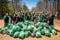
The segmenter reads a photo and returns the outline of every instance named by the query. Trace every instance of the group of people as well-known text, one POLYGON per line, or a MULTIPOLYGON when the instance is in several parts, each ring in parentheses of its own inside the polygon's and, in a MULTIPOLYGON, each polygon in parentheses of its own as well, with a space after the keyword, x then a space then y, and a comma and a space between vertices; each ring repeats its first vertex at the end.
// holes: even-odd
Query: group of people
POLYGON ((18 23, 19 22, 27 20, 37 22, 46 22, 50 25, 53 25, 54 23, 54 15, 53 14, 41 13, 43 14, 37 13, 25 13, 13 14, 9 16, 7 12, 6 15, 4 17, 4 21, 5 25, 4 23, 5 26, 9 24, 9 23, 14 24, 18 23))

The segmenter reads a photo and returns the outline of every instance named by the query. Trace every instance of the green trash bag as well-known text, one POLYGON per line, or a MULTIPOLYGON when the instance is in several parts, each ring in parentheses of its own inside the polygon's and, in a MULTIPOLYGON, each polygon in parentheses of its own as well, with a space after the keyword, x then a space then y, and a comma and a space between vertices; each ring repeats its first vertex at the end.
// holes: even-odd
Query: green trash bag
POLYGON ((50 33, 49 29, 46 29, 45 31, 45 35, 49 37, 50 37, 50 33))
POLYGON ((42 35, 45 35, 45 30, 43 29, 40 31, 42 35))
POLYGON ((42 28, 48 23, 44 22, 41 22, 39 26, 41 26, 42 28))
POLYGON ((2 34, 5 34, 8 29, 8 27, 3 27, 0 31, 2 34))
POLYGON ((35 36, 37 37, 35 38, 40 38, 41 36, 41 35, 40 31, 37 31, 35 36))
POLYGON ((28 28, 28 30, 33 30, 34 28, 34 26, 33 25, 29 25, 28 28))
POLYGON ((9 35, 13 37, 13 36, 15 32, 13 30, 9 30, 9 35))
POLYGON ((10 26, 13 26, 13 24, 8 24, 7 27, 10 28, 10 26))
POLYGON ((24 34, 27 39, 29 36, 29 31, 25 31, 24 34))
POLYGON ((34 22, 33 21, 29 21, 28 24, 30 25, 34 25, 34 22))
POLYGON ((13 36, 14 38, 18 38, 20 33, 18 30, 17 32, 15 32, 13 36))
POLYGON ((50 26, 49 27, 50 32, 53 28, 54 30, 54 26, 52 25, 50 26))
POLYGON ((4 27, 0 30, 3 31, 8 30, 8 27, 4 27))
POLYGON ((25 19, 24 24, 27 25, 28 23, 27 19, 26 21, 25 19))
POLYGON ((57 35, 57 31, 55 29, 51 29, 53 30, 51 31, 53 35, 57 35))
POLYGON ((24 34, 25 36, 24 31, 21 31, 19 35, 19 38, 24 39, 24 34))
POLYGON ((22 27, 23 31, 27 31, 28 29, 26 25, 23 25, 23 29, 22 27))
POLYGON ((43 29, 42 26, 40 26, 37 28, 41 31, 43 29))
POLYGON ((11 30, 14 25, 8 25, 8 29, 11 30))
POLYGON ((21 27, 17 26, 14 25, 11 30, 13 30, 15 32, 20 30, 20 28, 21 27))
POLYGON ((18 27, 22 28, 24 24, 22 23, 24 22, 20 22, 15 25, 20 26, 18 27))
POLYGON ((34 31, 35 33, 40 30, 38 28, 34 28, 33 32, 34 31))

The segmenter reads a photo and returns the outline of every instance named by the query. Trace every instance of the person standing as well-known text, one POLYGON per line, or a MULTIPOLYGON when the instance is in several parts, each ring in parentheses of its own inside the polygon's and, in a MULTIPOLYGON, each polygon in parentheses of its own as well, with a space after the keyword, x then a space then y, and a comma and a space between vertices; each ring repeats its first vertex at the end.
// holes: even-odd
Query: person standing
POLYGON ((37 21, 40 22, 41 21, 41 17, 39 13, 37 16, 37 21))
POLYGON ((10 17, 11 18, 10 22, 12 25, 13 19, 12 21, 13 17, 13 14, 11 14, 10 17))
POLYGON ((18 14, 16 17, 16 23, 20 22, 20 16, 18 14))
POLYGON ((4 26, 7 26, 9 22, 9 18, 11 18, 7 15, 9 14, 7 12, 6 15, 4 17, 4 26))
POLYGON ((54 25, 54 17, 56 17, 52 14, 50 14, 49 19, 49 26, 52 25, 54 25))
POLYGON ((16 15, 14 13, 12 19, 13 20, 13 24, 16 24, 16 15))

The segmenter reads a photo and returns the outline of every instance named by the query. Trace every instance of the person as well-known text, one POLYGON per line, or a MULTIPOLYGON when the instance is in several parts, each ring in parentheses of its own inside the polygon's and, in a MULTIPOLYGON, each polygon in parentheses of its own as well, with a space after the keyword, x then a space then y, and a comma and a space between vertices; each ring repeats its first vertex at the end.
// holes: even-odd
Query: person
POLYGON ((49 26, 52 25, 54 25, 54 17, 56 17, 52 14, 50 14, 49 19, 49 26))
POLYGON ((12 25, 13 19, 12 21, 13 17, 13 14, 10 15, 11 21, 10 20, 11 23, 12 25))
POLYGON ((30 15, 31 14, 27 13, 27 20, 30 20, 30 15))
POLYGON ((7 26, 9 22, 9 18, 11 18, 7 15, 9 14, 7 12, 6 15, 4 17, 4 26, 7 26))
POLYGON ((18 14, 16 17, 16 23, 20 22, 20 16, 18 14))
POLYGON ((13 24, 17 23, 16 22, 16 15, 14 13, 12 19, 13 20, 13 24))
POLYGON ((41 21, 41 17, 39 13, 37 16, 38 23, 39 22, 41 21))
POLYGON ((19 15, 20 23, 21 21, 21 12, 19 15))
POLYGON ((24 21, 24 14, 22 12, 21 17, 21 21, 24 21))
POLYGON ((25 12, 24 17, 24 21, 26 21, 27 20, 27 16, 25 12))
POLYGON ((42 16, 42 22, 47 22, 46 13, 43 13, 42 16))

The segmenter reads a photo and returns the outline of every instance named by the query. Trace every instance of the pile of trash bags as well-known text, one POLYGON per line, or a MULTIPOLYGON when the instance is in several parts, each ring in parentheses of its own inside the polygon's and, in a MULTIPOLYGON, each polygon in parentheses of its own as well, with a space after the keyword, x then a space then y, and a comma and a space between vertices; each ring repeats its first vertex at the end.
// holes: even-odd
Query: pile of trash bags
POLYGON ((20 22, 14 25, 12 24, 8 24, 6 27, 0 28, 0 33, 9 35, 15 38, 19 38, 23 39, 24 38, 28 38, 29 36, 39 38, 43 36, 41 35, 44 35, 50 37, 51 35, 50 33, 54 34, 53 35, 57 35, 57 31, 55 30, 53 25, 50 25, 50 26, 45 22, 39 22, 35 24, 34 22, 30 21, 26 21, 24 22, 20 22))

